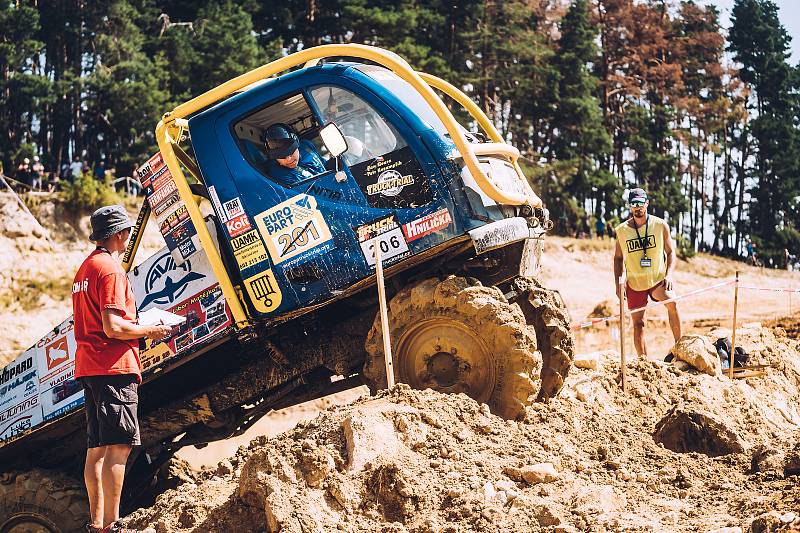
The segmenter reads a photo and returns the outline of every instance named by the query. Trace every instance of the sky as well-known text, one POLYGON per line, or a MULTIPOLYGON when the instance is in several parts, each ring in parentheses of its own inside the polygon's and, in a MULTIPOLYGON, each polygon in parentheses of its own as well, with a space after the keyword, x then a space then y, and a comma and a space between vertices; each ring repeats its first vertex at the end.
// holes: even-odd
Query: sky
MULTIPOLYGON (((779 17, 781 22, 786 29, 788 33, 792 38, 791 49, 791 63, 796 65, 800 60, 800 0, 773 0, 779 6, 779 17)), ((730 26, 730 16, 734 0, 707 0, 697 3, 712 4, 717 6, 721 14, 721 20, 722 26, 727 30, 730 26)))

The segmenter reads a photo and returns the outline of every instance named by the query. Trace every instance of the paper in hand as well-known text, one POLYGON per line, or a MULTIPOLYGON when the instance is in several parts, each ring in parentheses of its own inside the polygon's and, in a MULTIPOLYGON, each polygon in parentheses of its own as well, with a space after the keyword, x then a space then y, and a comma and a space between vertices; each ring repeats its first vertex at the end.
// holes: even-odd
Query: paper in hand
POLYGON ((174 327, 186 321, 186 317, 179 315, 157 308, 152 308, 139 314, 138 320, 138 324, 147 326, 156 325, 160 323, 174 327))

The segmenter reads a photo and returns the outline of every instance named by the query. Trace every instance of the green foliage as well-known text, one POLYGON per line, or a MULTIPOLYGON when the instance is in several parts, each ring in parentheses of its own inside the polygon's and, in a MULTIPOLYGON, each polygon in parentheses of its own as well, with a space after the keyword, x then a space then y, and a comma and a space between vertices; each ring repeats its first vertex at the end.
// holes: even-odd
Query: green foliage
POLYGON ((77 215, 81 215, 89 213, 105 205, 116 204, 122 203, 122 199, 111 184, 99 181, 87 174, 83 174, 72 183, 65 183, 60 194, 61 199, 68 210, 77 215))
POLYGON ((676 253, 679 258, 684 260, 688 260, 692 258, 696 255, 696 251, 690 239, 680 233, 675 236, 676 253))
MULTIPOLYGON (((302 49, 328 43, 363 43, 393 50, 418 68, 458 85, 481 106, 505 138, 522 151, 527 174, 556 220, 556 231, 568 233, 591 217, 623 219, 621 191, 636 184, 648 189, 654 214, 667 215, 679 234, 686 234, 691 249, 711 246, 720 253, 737 255, 747 235, 762 241, 764 253, 800 246, 790 235, 800 226, 800 155, 798 70, 788 63, 790 37, 780 23, 774 0, 735 0, 727 48, 736 65, 726 64, 726 42, 716 8, 693 0, 511 0, 502 2, 485 0, 285 0, 279 3, 250 0, 110 0, 106 2, 37 1, 0 4, 0 120, 6 126, 0 136, 0 163, 11 174, 21 158, 39 154, 48 170, 58 170, 75 155, 94 164, 102 159, 122 177, 157 148, 152 131, 163 112, 265 62, 302 49)), ((81 180, 64 194, 78 211, 103 200, 102 186, 81 180)), ((468 130, 476 125, 464 112, 454 107, 455 115, 468 130)))
POLYGON ((778 19, 778 7, 770 0, 736 0, 733 10, 729 49, 741 66, 740 77, 754 88, 753 111, 756 115, 749 132, 755 144, 756 165, 752 172, 756 185, 751 189, 750 232, 764 244, 760 251, 765 257, 782 256, 785 240, 780 234, 787 235, 800 225, 800 220, 794 200, 800 193, 800 135, 796 124, 800 109, 796 93, 800 85, 797 69, 788 64, 789 43, 791 39, 778 19), (777 231, 781 224, 785 229, 777 231))

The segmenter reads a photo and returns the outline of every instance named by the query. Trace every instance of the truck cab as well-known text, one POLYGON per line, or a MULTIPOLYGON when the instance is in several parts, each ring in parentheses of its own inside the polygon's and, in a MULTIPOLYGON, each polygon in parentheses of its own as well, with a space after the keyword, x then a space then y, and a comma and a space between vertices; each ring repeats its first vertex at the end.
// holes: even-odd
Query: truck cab
MULTIPOLYGON (((188 119, 191 144, 223 232, 228 233, 223 246, 246 290, 248 311, 257 318, 289 314, 346 293, 347 289, 375 274, 374 246, 379 240, 385 266, 397 264, 487 224, 520 214, 519 206, 499 205, 485 194, 466 170, 444 124, 418 91, 392 71, 381 66, 352 63, 333 63, 313 66, 260 82, 188 119), (315 150, 327 163, 327 172, 289 179, 269 170, 276 164, 268 157, 264 139, 265 130, 275 124, 289 124, 308 150, 315 150), (331 157, 320 137, 321 127, 335 123, 347 143, 347 150, 337 158, 331 157)), ((508 158, 488 155, 480 161, 502 188, 518 194, 525 190, 508 158)), ((459 126, 460 132, 478 146, 478 138, 459 126)))

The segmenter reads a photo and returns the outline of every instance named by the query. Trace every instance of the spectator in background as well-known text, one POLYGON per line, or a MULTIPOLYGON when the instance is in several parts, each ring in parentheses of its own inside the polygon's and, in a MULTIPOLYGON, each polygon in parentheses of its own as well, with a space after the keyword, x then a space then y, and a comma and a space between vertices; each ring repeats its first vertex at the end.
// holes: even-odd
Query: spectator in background
POLYGON ((605 226, 605 222, 602 217, 603 216, 598 216, 595 224, 596 234, 597 238, 604 239, 606 227, 605 226))
POLYGON ((47 192, 52 192, 56 191, 60 189, 60 176, 56 172, 52 171, 48 173, 46 184, 47 184, 47 192))
POLYGON ((74 156, 73 161, 70 165, 70 171, 73 181, 80 177, 82 170, 82 165, 79 156, 74 156))
POLYGON ((32 184, 32 178, 30 164, 30 158, 25 157, 22 162, 17 169, 16 180, 30 187, 32 184))
POLYGON ((606 232, 608 237, 613 240, 615 237, 614 224, 609 220, 606 225, 606 232))
POLYGON ((40 160, 39 156, 33 156, 33 163, 31 169, 32 181, 31 185, 34 190, 42 190, 45 172, 44 167, 40 160))
POLYGON ((92 170, 90 165, 89 164, 88 160, 84 159, 81 168, 81 173, 84 174, 90 174, 91 170, 92 170))
POLYGON ((103 182, 105 179, 105 162, 103 158, 95 165, 94 172, 94 176, 96 180, 103 182))

